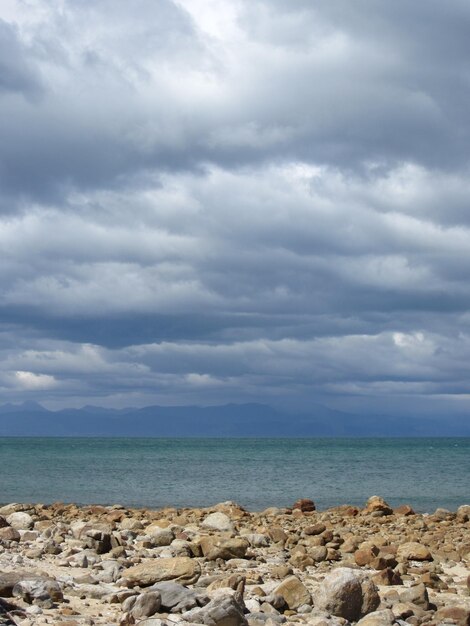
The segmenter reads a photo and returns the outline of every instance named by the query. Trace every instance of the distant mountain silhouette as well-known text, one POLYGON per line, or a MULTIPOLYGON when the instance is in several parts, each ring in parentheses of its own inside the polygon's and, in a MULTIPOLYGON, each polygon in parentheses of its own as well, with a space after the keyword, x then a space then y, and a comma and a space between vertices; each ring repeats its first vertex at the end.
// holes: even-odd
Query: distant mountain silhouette
POLYGON ((151 406, 142 408, 110 409, 88 406, 78 409, 66 409, 51 412, 35 402, 26 402, 19 405, 7 404, 0 406, 0 436, 66 436, 133 437, 351 437, 452 436, 470 436, 470 419, 466 416, 441 419, 433 417, 426 418, 363 416, 333 410, 321 405, 313 405, 307 414, 280 412, 268 405, 252 403, 202 407, 198 406, 151 406))

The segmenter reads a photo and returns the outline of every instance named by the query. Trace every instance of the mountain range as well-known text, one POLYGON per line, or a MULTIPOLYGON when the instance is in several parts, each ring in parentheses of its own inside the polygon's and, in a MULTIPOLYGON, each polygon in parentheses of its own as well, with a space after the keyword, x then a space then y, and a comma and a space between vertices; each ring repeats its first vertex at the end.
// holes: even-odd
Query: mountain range
POLYGON ((81 408, 52 411, 35 402, 27 402, 20 404, 0 404, 0 436, 48 436, 143 437, 339 437, 470 436, 470 419, 466 416, 455 416, 440 418, 373 416, 364 416, 334 410, 321 405, 314 405, 306 413, 292 413, 278 410, 267 405, 254 403, 211 406, 149 406, 142 408, 111 409, 95 406, 85 406, 81 408))

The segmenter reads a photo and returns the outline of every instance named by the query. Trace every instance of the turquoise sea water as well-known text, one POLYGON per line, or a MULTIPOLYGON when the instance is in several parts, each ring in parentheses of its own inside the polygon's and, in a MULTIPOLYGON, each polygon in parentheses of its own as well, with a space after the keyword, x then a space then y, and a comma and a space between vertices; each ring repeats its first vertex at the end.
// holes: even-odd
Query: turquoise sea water
POLYGON ((207 506, 226 500, 234 500, 251 510, 260 510, 268 506, 289 506, 299 497, 312 498, 320 509, 346 503, 362 505, 370 495, 381 495, 393 506, 407 502, 420 511, 433 511, 437 506, 453 510, 463 503, 470 503, 470 438, 445 439, 151 439, 73 438, 0 438, 0 502, 65 502, 115 504, 150 507, 173 506, 207 506))

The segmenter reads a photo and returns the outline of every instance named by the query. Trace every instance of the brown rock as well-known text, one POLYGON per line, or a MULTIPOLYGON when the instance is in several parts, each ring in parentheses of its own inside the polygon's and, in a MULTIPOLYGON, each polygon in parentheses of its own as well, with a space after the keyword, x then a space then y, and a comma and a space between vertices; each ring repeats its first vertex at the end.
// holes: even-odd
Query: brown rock
POLYGON ((395 515, 406 516, 415 515, 415 511, 413 509, 410 505, 404 504, 405 505, 401 505, 392 510, 395 515))
POLYGON ((20 534, 17 530, 12 527, 8 526, 5 527, 1 528, 0 529, 0 542, 3 541, 8 541, 19 542, 20 540, 20 534))
POLYGON ((160 558, 136 565, 128 569, 123 571, 122 575, 128 582, 132 586, 136 585, 147 586, 160 582, 171 580, 184 584, 192 584, 197 581, 201 573, 201 569, 199 564, 196 560, 186 557, 177 557, 173 558, 160 558))
POLYGON ((228 560, 234 558, 244 558, 249 547, 249 543, 246 539, 240 538, 226 539, 222 539, 215 537, 209 536, 200 538, 200 543, 203 554, 209 561, 213 561, 219 558, 224 560, 228 560))
POLYGON ((282 596, 290 609, 295 610, 300 606, 306 604, 310 605, 312 602, 311 596, 309 592, 300 580, 295 576, 290 576, 281 583, 274 591, 274 593, 282 596))
POLYGON ((358 550, 354 553, 354 558, 357 565, 362 566, 366 565, 373 561, 379 553, 379 549, 375 545, 368 548, 362 548, 358 550))
POLYGON ((388 567, 377 572, 372 578, 373 582, 378 585, 391 586, 398 585, 402 585, 403 583, 402 579, 399 573, 394 571, 392 568, 388 567))
POLYGON ((439 609, 435 615, 435 621, 438 623, 450 623, 455 624, 458 626, 470 626, 470 609, 462 607, 456 607, 448 606, 439 609))
POLYGON ((271 539, 274 543, 281 543, 286 542, 287 538, 287 534, 286 533, 282 528, 278 526, 275 526, 268 529, 268 534, 271 539))
POLYGON ((427 547, 417 542, 408 542, 399 546, 397 553, 397 559, 402 560, 430 561, 434 560, 433 559, 432 555, 427 547))
POLYGON ((403 603, 410 603, 418 606, 425 610, 425 611, 429 609, 429 598, 427 590, 424 584, 420 583, 411 587, 400 592, 400 601, 403 603))
POLYGON ((326 530, 326 526, 322 523, 319 523, 309 526, 304 529, 304 534, 307 535, 319 535, 325 531, 326 530))
POLYGON ((365 508, 366 512, 374 514, 387 515, 391 515, 393 512, 392 508, 386 502, 382 497, 378 496, 373 496, 368 499, 365 508))
POLYGON ((328 612, 338 617, 342 617, 350 621, 356 621, 362 616, 375 610, 381 604, 375 585, 368 578, 357 571, 347 568, 338 568, 328 574, 318 589, 315 600, 315 607, 328 612))
POLYGON ((293 510, 299 510, 303 513, 307 512, 311 512, 315 511, 315 505, 313 501, 310 499, 304 498, 296 501, 293 506, 293 510))

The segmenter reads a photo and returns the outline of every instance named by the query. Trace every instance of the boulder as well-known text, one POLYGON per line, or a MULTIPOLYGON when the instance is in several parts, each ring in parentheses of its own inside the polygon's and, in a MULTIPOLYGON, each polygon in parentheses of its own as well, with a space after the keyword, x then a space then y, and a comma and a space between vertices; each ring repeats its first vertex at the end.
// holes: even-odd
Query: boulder
POLYGON ((21 580, 13 587, 13 596, 22 598, 25 602, 30 604, 34 603, 45 608, 51 608, 54 602, 59 602, 63 600, 63 594, 60 586, 55 580, 44 578, 34 578, 21 580))
POLYGON ((21 537, 19 531, 14 528, 10 526, 5 526, 7 527, 0 528, 0 542, 4 541, 8 541, 19 542, 21 537))
POLYGON ((393 613, 390 609, 386 609, 382 610, 376 611, 370 613, 358 621, 357 626, 392 626, 395 620, 395 617, 393 613))
POLYGON ((318 589, 315 599, 315 607, 326 611, 338 617, 342 617, 350 621, 356 621, 362 616, 375 610, 380 605, 380 599, 375 585, 369 578, 354 570, 347 568, 337 568, 326 577, 318 589))
POLYGON ((427 547, 417 542, 408 542, 399 546, 397 553, 397 558, 402 561, 406 560, 423 561, 432 561, 433 559, 432 555, 427 547))
POLYGON ((276 595, 281 595, 290 609, 294 610, 303 605, 312 605, 312 599, 309 592, 303 584, 296 576, 292 575, 287 578, 279 585, 275 588, 274 593, 276 595))
POLYGON ((172 611, 177 612, 189 610, 197 605, 196 594, 195 592, 178 583, 167 581, 158 583, 149 588, 149 591, 155 591, 160 595, 161 603, 161 608, 166 611, 172 611))
POLYGON ((393 510, 383 498, 379 496, 371 496, 367 501, 365 509, 366 512, 380 516, 383 515, 391 515, 393 512, 393 510))
POLYGON ((149 586, 163 581, 172 580, 186 584, 192 584, 197 581, 201 573, 201 569, 199 563, 195 560, 188 557, 160 558, 133 566, 123 572, 122 577, 131 585, 149 586))
POLYGON ((130 614, 135 619, 140 619, 153 616, 158 612, 161 606, 161 598, 159 593, 155 591, 150 591, 139 595, 127 598, 122 605, 122 610, 130 614))
POLYGON ((201 527, 208 528, 220 531, 233 531, 233 525, 231 519, 224 513, 219 511, 211 514, 206 517, 202 522, 201 527))
POLYGON ((9 515, 6 519, 9 525, 18 530, 27 530, 32 528, 34 524, 32 517, 28 513, 22 512, 16 512, 9 515))
POLYGON ((426 586, 422 583, 415 585, 410 587, 400 592, 399 597, 401 603, 410 603, 419 606, 425 610, 429 610, 429 598, 426 586))
POLYGON ((243 538, 223 539, 216 537, 209 536, 200 538, 200 543, 203 555, 209 560, 213 561, 219 558, 224 560, 228 560, 234 558, 244 558, 249 547, 249 542, 243 538))
POLYGON ((437 623, 454 624, 457 626, 470 626, 470 608, 451 606, 441 607, 436 613, 435 616, 435 620, 437 623))
POLYGON ((316 508, 314 503, 311 499, 303 498, 296 501, 293 506, 293 510, 299 510, 303 513, 308 512, 312 512, 316 510, 316 508))
POLYGON ((249 626, 244 614, 244 605, 233 595, 222 595, 210 601, 205 607, 198 609, 194 609, 181 615, 185 621, 196 624, 204 624, 207 626, 249 626))

